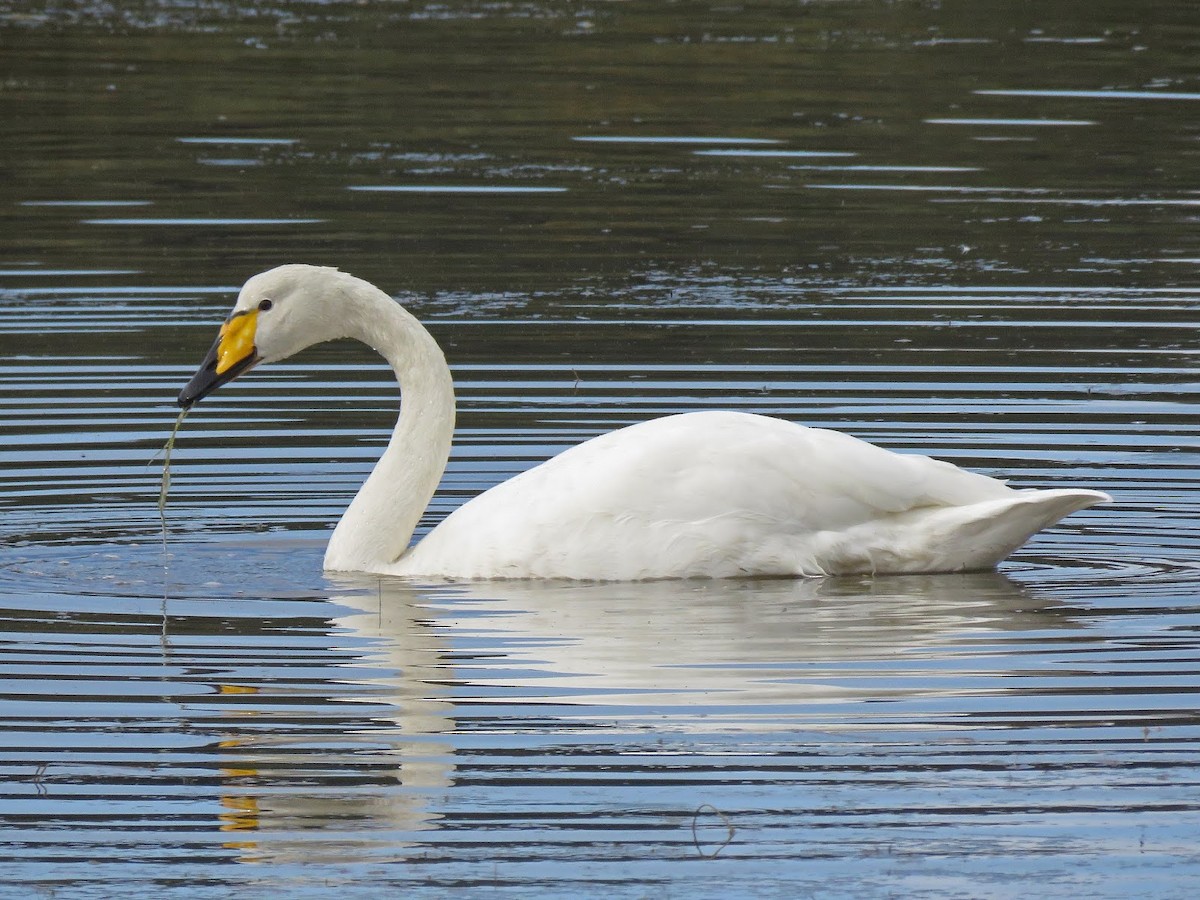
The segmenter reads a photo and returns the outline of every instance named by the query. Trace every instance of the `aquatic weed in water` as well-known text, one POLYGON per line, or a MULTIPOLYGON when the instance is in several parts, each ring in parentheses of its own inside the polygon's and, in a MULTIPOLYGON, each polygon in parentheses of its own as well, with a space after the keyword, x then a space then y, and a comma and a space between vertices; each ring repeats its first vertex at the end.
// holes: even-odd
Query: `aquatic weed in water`
POLYGON ((180 412, 162 451, 163 459, 163 465, 158 504, 158 511, 162 528, 162 537, 164 554, 166 550, 167 534, 165 511, 170 484, 170 460, 177 434, 189 410, 185 406, 180 412))

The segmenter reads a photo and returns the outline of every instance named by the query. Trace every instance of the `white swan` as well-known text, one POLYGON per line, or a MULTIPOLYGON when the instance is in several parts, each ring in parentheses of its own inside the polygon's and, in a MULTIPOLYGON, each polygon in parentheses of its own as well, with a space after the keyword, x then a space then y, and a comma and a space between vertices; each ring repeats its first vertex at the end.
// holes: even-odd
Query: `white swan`
POLYGON ((440 348, 418 321, 379 288, 333 268, 288 264, 254 276, 245 284, 208 357, 177 399, 186 408, 260 362, 281 360, 317 342, 352 337, 377 349, 393 367, 403 392, 400 416, 387 448, 331 535, 325 558, 325 569, 455 579, 530 578, 629 580, 660 578, 947 572, 991 568, 1036 532, 1072 512, 1111 498, 1094 490, 1013 490, 999 481, 921 456, 896 454, 835 431, 809 428, 765 416, 718 411, 674 415, 626 427, 584 442, 468 501, 410 549, 411 536, 444 471, 454 430, 455 404, 451 375, 440 348))

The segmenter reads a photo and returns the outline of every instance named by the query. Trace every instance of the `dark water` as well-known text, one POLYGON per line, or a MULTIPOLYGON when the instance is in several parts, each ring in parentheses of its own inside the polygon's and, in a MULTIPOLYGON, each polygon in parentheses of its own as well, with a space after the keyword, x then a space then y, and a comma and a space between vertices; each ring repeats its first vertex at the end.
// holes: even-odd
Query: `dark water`
POLYGON ((1188 3, 524 3, 0 4, 0 224, 0 671, 1 883, 12 896, 407 894, 852 897, 901 896, 1193 896, 1200 887, 1200 550, 1196 355, 1200 256, 1200 21, 1188 3), (165 556, 157 510, 159 451, 174 418, 173 400, 248 275, 289 260, 335 265, 379 283, 423 318, 447 351, 461 395, 457 448, 426 525, 480 490, 591 434, 659 414, 712 406, 751 410, 845 430, 898 450, 921 450, 1025 486, 1080 485, 1117 498, 1040 535, 994 575, 711 584, 426 586, 322 576, 323 540, 381 449, 397 404, 392 377, 365 348, 330 344, 231 384, 189 416, 176 449, 165 556))

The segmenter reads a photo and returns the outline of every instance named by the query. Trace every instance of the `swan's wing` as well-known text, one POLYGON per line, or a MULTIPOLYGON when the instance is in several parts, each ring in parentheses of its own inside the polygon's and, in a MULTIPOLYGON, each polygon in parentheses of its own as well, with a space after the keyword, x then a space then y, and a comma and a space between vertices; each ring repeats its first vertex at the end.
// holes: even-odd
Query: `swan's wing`
POLYGON ((807 428, 772 418, 736 413, 706 412, 661 418, 612 432, 584 443, 488 491, 454 512, 401 561, 407 573, 472 577, 526 577, 633 578, 678 575, 794 574, 825 571, 820 560, 805 557, 800 545, 854 531, 858 534, 911 513, 1010 499, 1018 494, 1000 482, 923 456, 895 454, 838 432, 807 428))

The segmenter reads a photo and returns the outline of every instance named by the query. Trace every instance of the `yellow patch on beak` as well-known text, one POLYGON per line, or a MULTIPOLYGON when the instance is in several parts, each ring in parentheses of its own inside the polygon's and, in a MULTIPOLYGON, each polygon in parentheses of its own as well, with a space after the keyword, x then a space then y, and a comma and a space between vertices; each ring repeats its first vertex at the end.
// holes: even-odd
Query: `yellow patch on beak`
POLYGON ((254 343, 258 310, 251 310, 236 315, 222 325, 220 329, 215 373, 221 375, 256 352, 254 343))

